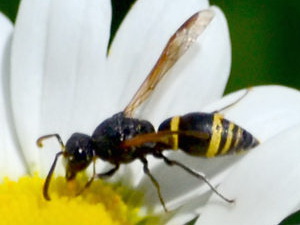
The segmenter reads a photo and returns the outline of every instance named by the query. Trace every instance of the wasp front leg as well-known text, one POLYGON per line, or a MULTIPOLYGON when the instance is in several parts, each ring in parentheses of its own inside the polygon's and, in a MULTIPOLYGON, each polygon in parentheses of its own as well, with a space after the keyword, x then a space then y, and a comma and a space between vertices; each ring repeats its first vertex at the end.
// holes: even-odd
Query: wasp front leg
POLYGON ((113 168, 106 172, 97 174, 96 171, 95 164, 96 164, 94 159, 93 164, 93 174, 92 176, 85 185, 82 189, 82 190, 77 193, 77 195, 79 195, 83 193, 87 188, 89 188, 93 181, 97 178, 102 178, 100 179, 112 176, 119 168, 119 164, 116 164, 113 168))

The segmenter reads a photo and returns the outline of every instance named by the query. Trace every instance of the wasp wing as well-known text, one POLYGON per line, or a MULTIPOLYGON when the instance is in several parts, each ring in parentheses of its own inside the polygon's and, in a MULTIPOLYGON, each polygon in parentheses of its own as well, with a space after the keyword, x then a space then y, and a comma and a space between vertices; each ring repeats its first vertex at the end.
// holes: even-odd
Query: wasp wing
POLYGON ((149 96, 159 82, 164 76, 168 71, 178 60, 189 48, 197 39, 199 35, 203 32, 214 16, 214 12, 210 9, 207 9, 196 13, 192 16, 172 35, 152 70, 142 84, 129 103, 124 110, 125 115, 128 117, 132 117, 134 110, 144 102, 149 96))
POLYGON ((200 139, 206 140, 210 138, 209 134, 204 132, 197 131, 191 130, 186 130, 184 131, 159 131, 155 133, 151 133, 141 134, 134 137, 130 139, 124 140, 121 144, 121 146, 125 148, 132 147, 136 147, 141 146, 146 143, 160 143, 170 147, 174 146, 174 136, 179 136, 177 135, 183 136, 187 136, 194 137, 200 139))

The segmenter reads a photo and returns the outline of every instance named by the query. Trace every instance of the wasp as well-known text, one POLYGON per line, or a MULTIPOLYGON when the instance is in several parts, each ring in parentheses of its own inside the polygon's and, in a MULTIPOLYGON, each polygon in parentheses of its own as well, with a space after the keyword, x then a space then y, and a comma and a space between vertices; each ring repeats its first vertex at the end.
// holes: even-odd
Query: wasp
POLYGON ((165 211, 168 211, 162 196, 159 183, 151 173, 148 166, 147 156, 151 155, 162 160, 169 166, 178 166, 193 176, 204 181, 211 189, 215 193, 228 202, 233 202, 233 200, 227 198, 217 191, 214 187, 205 177, 178 161, 171 159, 164 155, 165 151, 179 149, 190 155, 200 157, 213 157, 220 156, 247 150, 252 148, 259 144, 258 140, 246 130, 232 122, 226 119, 218 112, 209 113, 195 112, 180 116, 175 116, 167 119, 161 123, 156 131, 154 127, 149 121, 134 118, 134 112, 150 95, 157 85, 167 72, 188 49, 196 40, 213 18, 214 14, 210 8, 196 13, 187 20, 170 38, 155 65, 140 87, 124 110, 103 121, 94 131, 91 136, 80 133, 73 133, 65 145, 58 134, 51 134, 40 137, 37 141, 37 145, 41 147, 44 140, 50 138, 56 138, 61 146, 61 150, 56 155, 45 181, 43 188, 43 195, 46 200, 51 200, 48 192, 51 178, 53 174, 58 159, 61 155, 66 161, 66 172, 65 177, 67 181, 74 180, 78 172, 85 170, 91 164, 93 164, 93 173, 83 188, 83 191, 90 186, 94 179, 109 177, 113 175, 119 168, 121 164, 126 164, 138 159, 143 165, 143 171, 150 179, 157 191, 158 197, 165 211), (95 168, 97 159, 100 159, 110 163, 114 166, 107 171, 101 173, 97 173, 95 168))

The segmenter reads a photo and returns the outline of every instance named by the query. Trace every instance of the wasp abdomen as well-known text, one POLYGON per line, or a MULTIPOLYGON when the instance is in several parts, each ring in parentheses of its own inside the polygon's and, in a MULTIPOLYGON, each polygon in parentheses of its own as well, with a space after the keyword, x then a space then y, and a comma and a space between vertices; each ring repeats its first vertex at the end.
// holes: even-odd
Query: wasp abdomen
POLYGON ((226 119, 224 119, 222 115, 217 113, 190 113, 183 116, 178 116, 167 119, 159 126, 159 131, 169 130, 176 133, 172 137, 172 143, 170 147, 173 149, 180 149, 189 154, 197 156, 212 157, 240 152, 255 147, 259 142, 254 136, 244 129, 226 119))

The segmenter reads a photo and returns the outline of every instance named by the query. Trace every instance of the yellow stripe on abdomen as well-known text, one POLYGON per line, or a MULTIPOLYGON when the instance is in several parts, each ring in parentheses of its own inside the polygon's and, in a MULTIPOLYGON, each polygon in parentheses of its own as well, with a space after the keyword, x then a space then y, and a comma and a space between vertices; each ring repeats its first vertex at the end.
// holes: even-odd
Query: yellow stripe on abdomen
POLYGON ((227 153, 231 145, 233 137, 233 130, 235 126, 234 124, 230 122, 229 125, 227 132, 227 135, 225 144, 220 153, 222 155, 227 153))
POLYGON ((215 115, 214 113, 212 128, 212 134, 206 154, 206 157, 213 157, 217 154, 220 144, 222 136, 221 137, 223 128, 222 125, 222 120, 223 118, 221 114, 216 113, 215 115))
POLYGON ((233 146, 235 148, 240 144, 238 143, 242 140, 242 136, 243 130, 239 127, 236 133, 236 139, 233 146))
MULTIPOLYGON (((179 116, 176 116, 171 119, 170 130, 173 132, 177 132, 179 130, 179 126, 180 118, 179 116)), ((178 134, 173 134, 172 137, 173 141, 172 145, 172 149, 174 150, 178 149, 178 134)))

